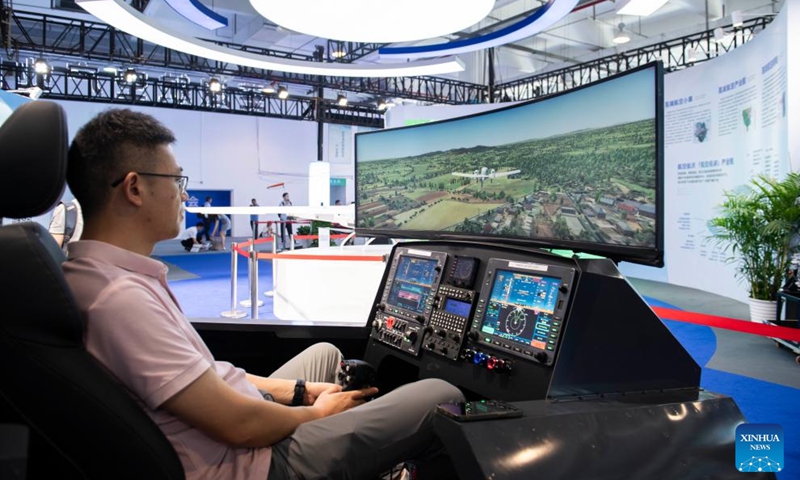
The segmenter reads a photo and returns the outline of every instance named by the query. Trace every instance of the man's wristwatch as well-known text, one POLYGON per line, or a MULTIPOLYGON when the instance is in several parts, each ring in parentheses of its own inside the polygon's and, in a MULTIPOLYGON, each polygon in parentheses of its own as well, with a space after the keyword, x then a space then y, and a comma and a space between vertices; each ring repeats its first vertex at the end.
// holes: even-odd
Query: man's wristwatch
POLYGON ((304 403, 304 398, 306 389, 305 380, 301 379, 297 379, 294 389, 294 395, 292 401, 292 406, 302 406, 304 403))

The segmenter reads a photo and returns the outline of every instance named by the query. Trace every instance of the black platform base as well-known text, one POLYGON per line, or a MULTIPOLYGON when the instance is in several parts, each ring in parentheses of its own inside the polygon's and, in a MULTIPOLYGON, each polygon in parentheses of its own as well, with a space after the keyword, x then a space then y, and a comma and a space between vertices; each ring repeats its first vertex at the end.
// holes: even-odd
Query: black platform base
MULTIPOLYGON (((742 479, 742 474, 735 469, 735 428, 746 421, 732 398, 701 391, 630 395, 557 402, 542 400, 513 403, 525 410, 522 418, 460 423, 438 414, 434 425, 452 457, 461 480, 566 479, 570 480, 669 479, 681 480, 700 479, 742 479)), ((774 473, 752 474, 746 475, 748 479, 775 479, 774 473)))

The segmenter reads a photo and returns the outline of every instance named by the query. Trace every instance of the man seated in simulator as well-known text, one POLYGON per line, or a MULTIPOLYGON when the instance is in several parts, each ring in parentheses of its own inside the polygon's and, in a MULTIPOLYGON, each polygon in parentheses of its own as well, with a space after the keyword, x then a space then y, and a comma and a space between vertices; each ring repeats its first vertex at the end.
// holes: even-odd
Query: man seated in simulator
POLYGON ((216 361, 181 309, 166 283, 167 266, 149 257, 156 242, 177 237, 183 223, 187 181, 172 151, 173 133, 152 117, 125 109, 103 111, 79 130, 70 148, 67 178, 71 190, 82 205, 85 224, 81 241, 72 244, 64 271, 86 321, 86 348, 124 385, 172 443, 182 463, 187 479, 373 479, 403 461, 411 460, 417 468, 417 478, 455 478, 451 464, 431 426, 435 404, 463 400, 460 390, 442 380, 428 379, 405 385, 367 403, 365 398, 378 394, 375 388, 347 391, 335 383, 342 353, 330 344, 316 344, 298 355, 268 377, 252 375, 228 363, 216 361))

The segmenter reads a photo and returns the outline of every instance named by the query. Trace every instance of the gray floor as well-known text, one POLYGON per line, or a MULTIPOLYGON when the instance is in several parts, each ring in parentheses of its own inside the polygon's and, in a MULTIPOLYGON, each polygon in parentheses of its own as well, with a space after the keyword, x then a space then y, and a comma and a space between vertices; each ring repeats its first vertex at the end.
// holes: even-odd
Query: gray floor
MULTIPOLYGON (((794 388, 800 388, 800 367, 795 360, 796 355, 788 350, 777 348, 775 342, 768 338, 717 328, 712 328, 716 336, 717 344, 716 352, 705 367, 750 377, 794 388)), ((749 321, 749 308, 747 304, 721 296, 695 289, 646 280, 628 278, 629 281, 640 294, 663 301, 684 310, 749 321)))

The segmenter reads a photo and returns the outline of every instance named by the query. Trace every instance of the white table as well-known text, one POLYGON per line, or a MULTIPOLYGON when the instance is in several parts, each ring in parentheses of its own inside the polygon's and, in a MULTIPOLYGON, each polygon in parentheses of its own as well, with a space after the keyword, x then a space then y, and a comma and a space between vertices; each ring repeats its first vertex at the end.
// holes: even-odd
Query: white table
MULTIPOLYGON (((278 258, 273 260, 274 304, 274 315, 281 320, 310 320, 318 324, 328 322, 341 322, 364 325, 367 320, 386 266, 385 262, 371 261, 325 260, 282 260, 278 258)), ((352 246, 321 248, 310 248, 283 252, 280 256, 324 255, 335 256, 378 256, 390 253, 392 245, 358 245, 352 246)))

